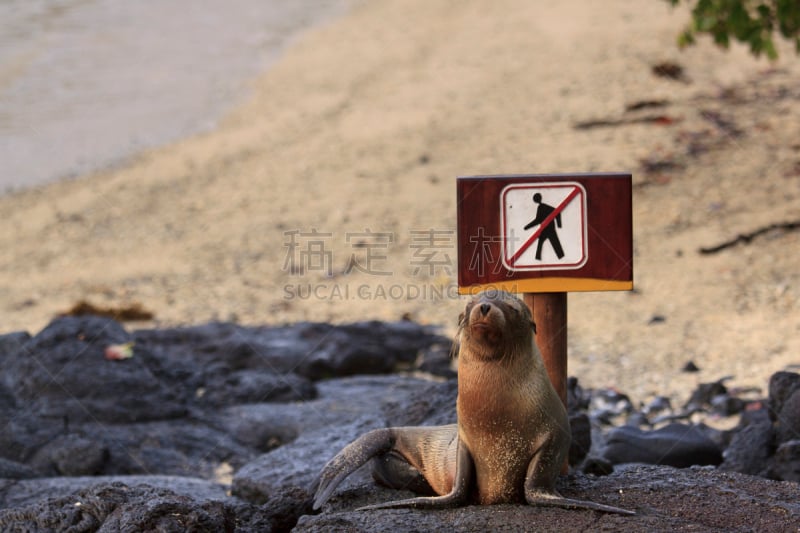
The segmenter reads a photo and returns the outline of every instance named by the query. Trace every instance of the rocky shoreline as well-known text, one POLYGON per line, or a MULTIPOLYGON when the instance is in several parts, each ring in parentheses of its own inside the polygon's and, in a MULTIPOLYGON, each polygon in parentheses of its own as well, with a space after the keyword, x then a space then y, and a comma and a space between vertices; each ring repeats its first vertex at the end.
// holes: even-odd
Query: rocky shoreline
POLYGON ((778 531, 797 521, 800 496, 800 374, 777 372, 770 381, 767 399, 726 385, 725 380, 702 385, 683 407, 672 409, 664 399, 639 406, 617 390, 583 390, 575 377, 570 379, 570 408, 573 439, 570 475, 561 479, 559 490, 566 495, 636 509, 637 517, 626 518, 581 511, 504 506, 431 512, 406 510, 354 513, 357 506, 406 496, 374 484, 365 468, 346 481, 320 515, 311 513, 307 488, 324 463, 342 447, 366 430, 389 425, 445 424, 455 420, 456 381, 449 363, 450 340, 431 328, 411 322, 364 322, 338 326, 303 322, 281 327, 244 327, 229 323, 130 332, 112 319, 91 316, 58 318, 36 336, 21 332, 0 336, 0 359, 4 365, 0 385, 0 530, 13 531, 191 530, 196 531, 320 531, 332 527, 364 531, 446 528, 463 531, 490 528, 531 527, 560 529, 602 524, 620 530, 675 530, 702 529, 778 531), (740 423, 725 432, 700 421, 736 416, 740 423))

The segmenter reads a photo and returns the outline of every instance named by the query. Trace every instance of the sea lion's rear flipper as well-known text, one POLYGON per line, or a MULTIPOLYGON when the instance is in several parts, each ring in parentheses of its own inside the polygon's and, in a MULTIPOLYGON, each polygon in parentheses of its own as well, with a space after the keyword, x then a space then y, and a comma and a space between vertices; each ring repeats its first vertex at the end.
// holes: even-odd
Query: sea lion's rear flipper
POLYGON ((360 510, 367 510, 408 507, 429 509, 438 508, 444 508, 462 505, 467 502, 470 487, 474 473, 474 465, 471 457, 465 445, 458 439, 456 443, 456 457, 455 472, 452 487, 449 493, 440 496, 420 497, 366 506, 356 509, 360 510))
POLYGON ((584 509, 616 514, 631 515, 637 514, 633 511, 589 501, 565 498, 554 492, 547 492, 526 487, 525 492, 526 500, 530 505, 539 506, 554 506, 569 509, 584 509))
POLYGON ((375 456, 388 452, 394 446, 395 440, 394 434, 390 428, 384 428, 371 431, 363 435, 345 447, 324 466, 319 476, 310 487, 310 492, 315 492, 313 509, 319 509, 330 497, 341 481, 375 456))
POLYGON ((437 495, 436 491, 426 479, 423 473, 410 463, 404 455, 394 449, 372 459, 372 477, 379 484, 389 488, 400 490, 409 490, 421 495, 437 495))

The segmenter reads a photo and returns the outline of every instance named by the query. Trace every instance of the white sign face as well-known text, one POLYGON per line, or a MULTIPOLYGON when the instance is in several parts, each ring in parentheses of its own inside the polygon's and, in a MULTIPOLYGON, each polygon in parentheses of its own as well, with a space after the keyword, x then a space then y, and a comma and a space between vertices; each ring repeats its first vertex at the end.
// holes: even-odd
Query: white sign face
POLYGON ((500 195, 501 231, 503 235, 503 247, 502 260, 505 267, 512 271, 553 270, 568 270, 581 268, 587 262, 586 192, 581 184, 574 182, 544 182, 527 184, 509 185, 502 190, 500 195))

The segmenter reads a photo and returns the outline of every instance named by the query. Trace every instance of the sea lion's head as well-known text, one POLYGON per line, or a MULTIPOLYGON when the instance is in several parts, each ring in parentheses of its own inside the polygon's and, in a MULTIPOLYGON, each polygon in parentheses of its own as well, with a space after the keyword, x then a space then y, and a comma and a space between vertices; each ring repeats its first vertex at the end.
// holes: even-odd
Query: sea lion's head
POLYGON ((459 330, 460 354, 465 354, 465 349, 469 350, 469 354, 481 359, 489 360, 502 358, 521 351, 526 351, 532 342, 532 334, 536 331, 528 307, 517 297, 507 292, 491 290, 474 295, 459 318, 459 330))

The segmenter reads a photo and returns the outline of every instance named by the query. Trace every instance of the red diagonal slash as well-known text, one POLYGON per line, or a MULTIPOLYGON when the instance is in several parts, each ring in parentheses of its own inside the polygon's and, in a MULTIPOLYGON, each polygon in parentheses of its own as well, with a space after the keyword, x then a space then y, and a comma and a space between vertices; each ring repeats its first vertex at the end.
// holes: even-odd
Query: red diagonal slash
POLYGON ((569 194, 540 225, 538 229, 525 241, 518 251, 510 258, 509 265, 513 267, 516 262, 519 258, 539 237, 542 232, 565 208, 579 193, 580 191, 579 187, 575 187, 569 194))

